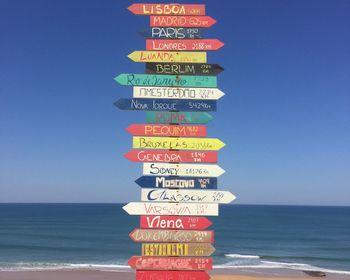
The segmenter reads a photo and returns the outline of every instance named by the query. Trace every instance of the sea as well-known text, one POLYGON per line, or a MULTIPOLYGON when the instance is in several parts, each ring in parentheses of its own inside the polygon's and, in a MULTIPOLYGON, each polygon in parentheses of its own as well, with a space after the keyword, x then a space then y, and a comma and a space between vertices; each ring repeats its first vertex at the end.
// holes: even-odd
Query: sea
MULTIPOLYGON (((231 268, 242 269, 246 271, 260 269, 285 269, 299 271, 315 270, 342 275, 350 275, 350 207, 272 206, 242 205, 220 205, 220 217, 208 217, 213 223, 211 229, 215 230, 215 244, 216 250, 213 256, 215 268, 231 268)), ((127 235, 139 225, 139 216, 130 216, 122 210, 123 204, 0 204, 0 271, 27 270, 74 269, 91 268, 95 269, 128 270, 127 261, 132 255, 140 255, 140 244, 132 242, 127 235)))

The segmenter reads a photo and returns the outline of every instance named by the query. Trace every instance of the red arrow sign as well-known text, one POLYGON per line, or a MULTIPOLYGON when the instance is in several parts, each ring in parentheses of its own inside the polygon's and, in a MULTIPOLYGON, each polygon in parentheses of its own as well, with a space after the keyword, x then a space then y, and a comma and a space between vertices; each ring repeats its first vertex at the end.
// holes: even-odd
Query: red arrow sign
POLYGON ((128 7, 128 10, 137 15, 205 15, 205 5, 180 4, 151 4, 135 3, 128 7))
POLYGON ((174 50, 185 51, 210 51, 217 50, 224 46, 224 43, 219 40, 215 39, 186 39, 178 40, 156 39, 158 40, 150 39, 146 39, 146 50, 165 50, 170 51, 174 50))
POLYGON ((209 16, 151 16, 150 19, 150 26, 153 27, 189 27, 208 28, 212 26, 212 25, 216 23, 216 20, 209 16))
POLYGON ((218 160, 218 152, 212 151, 178 151, 156 150, 132 150, 123 155, 129 160, 136 162, 161 162, 168 163, 172 162, 177 163, 216 163, 218 160))
POLYGON ((140 216, 140 228, 167 229, 199 229, 206 229, 213 223, 205 217, 199 217, 177 216, 140 216))
POLYGON ((206 272, 202 271, 136 271, 136 280, 209 280, 210 278, 208 274, 206 272))
POLYGON ((139 270, 212 270, 212 258, 188 257, 150 257, 134 256, 129 259, 128 264, 131 268, 139 270))
POLYGON ((170 125, 148 124, 132 124, 126 129, 130 134, 140 136, 150 136, 171 137, 171 136, 178 137, 206 137, 207 133, 206 130, 206 126, 202 125, 170 125))

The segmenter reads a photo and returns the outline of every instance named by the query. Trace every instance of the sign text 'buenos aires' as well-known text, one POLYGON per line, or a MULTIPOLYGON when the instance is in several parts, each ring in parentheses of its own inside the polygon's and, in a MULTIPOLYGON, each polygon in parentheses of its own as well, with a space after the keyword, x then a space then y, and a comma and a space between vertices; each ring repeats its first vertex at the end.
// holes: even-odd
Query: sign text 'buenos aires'
POLYGON ((139 271, 136 271, 136 280, 190 280, 210 280, 210 278, 208 274, 204 271, 160 271, 156 270, 152 271, 151 270, 141 271, 137 270, 139 271))
POLYGON ((150 16, 150 27, 189 27, 208 28, 215 24, 216 20, 209 16, 150 16))
POLYGON ((133 135, 140 136, 155 136, 168 137, 173 136, 180 137, 206 137, 207 133, 206 128, 208 127, 201 125, 176 125, 154 124, 132 124, 125 130, 133 135))
POLYGON ((134 181, 141 187, 144 188, 171 188, 192 189, 217 189, 217 178, 201 177, 188 177, 166 176, 143 176, 134 181))
POLYGON ((207 52, 192 52, 160 51, 134 51, 127 56, 135 62, 172 62, 195 63, 207 63, 207 52))
POLYGON ((146 29, 139 32, 138 33, 142 36, 147 38, 162 39, 199 39, 203 37, 202 32, 203 29, 199 28, 189 28, 159 27, 152 27, 146 29))
POLYGON ((146 121, 147 123, 166 124, 206 124, 212 120, 213 118, 209 113, 203 112, 146 112, 146 121))
POLYGON ((182 39, 178 40, 172 39, 146 39, 146 50, 155 51, 215 51, 219 49, 224 46, 224 43, 217 39, 182 39))
POLYGON ((129 11, 136 15, 205 15, 205 4, 157 4, 139 3, 135 3, 128 7, 129 11))
POLYGON ((141 216, 140 219, 140 228, 161 229, 172 229, 195 230, 199 230, 208 228, 213 223, 205 217, 195 217, 191 216, 187 217, 181 216, 141 216))
POLYGON ((151 74, 179 75, 188 75, 209 76, 214 76, 220 74, 224 70, 221 66, 217 64, 195 63, 158 63, 150 62, 146 64, 146 73, 151 74))
POLYGON ((214 253, 215 249, 210 243, 142 243, 142 256, 209 256, 214 253))

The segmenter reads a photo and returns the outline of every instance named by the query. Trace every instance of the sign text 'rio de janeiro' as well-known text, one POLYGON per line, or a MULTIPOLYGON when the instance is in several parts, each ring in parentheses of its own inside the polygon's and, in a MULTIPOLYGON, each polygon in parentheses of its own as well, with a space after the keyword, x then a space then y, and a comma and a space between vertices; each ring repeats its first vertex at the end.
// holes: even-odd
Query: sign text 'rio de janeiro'
POLYGON ((190 217, 182 216, 140 216, 140 228, 157 229, 161 229, 196 230, 202 230, 208 228, 213 223, 205 217, 198 217, 188 216, 190 217))
POLYGON ((189 177, 167 176, 143 176, 134 181, 141 187, 144 188, 170 188, 191 189, 217 189, 217 178, 201 177, 189 177))

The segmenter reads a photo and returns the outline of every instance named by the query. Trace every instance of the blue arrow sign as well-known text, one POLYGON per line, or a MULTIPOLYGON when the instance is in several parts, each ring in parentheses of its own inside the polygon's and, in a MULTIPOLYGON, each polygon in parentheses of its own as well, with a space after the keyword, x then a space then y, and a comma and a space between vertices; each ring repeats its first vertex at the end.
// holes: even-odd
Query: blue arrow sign
POLYGON ((136 98, 132 99, 120 99, 113 104, 121 110, 130 110, 153 111, 202 111, 200 112, 207 111, 216 111, 216 101, 212 100, 179 100, 175 99, 171 100, 165 99, 151 99, 136 98))
POLYGON ((134 181, 143 188, 178 188, 183 189, 181 188, 188 189, 217 189, 217 178, 208 178, 188 177, 166 176, 143 176, 134 181))

